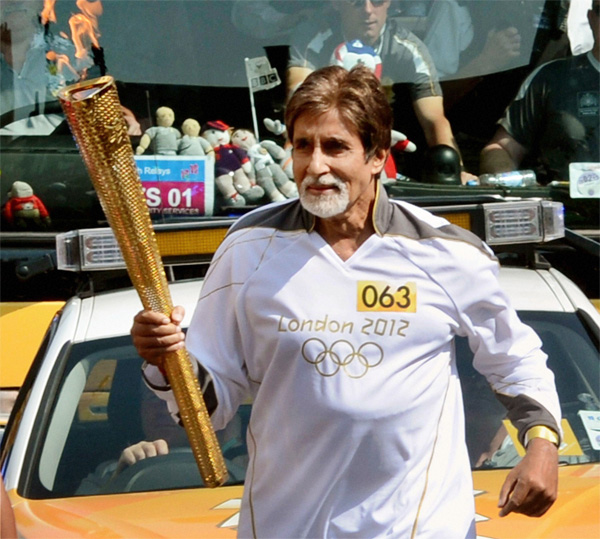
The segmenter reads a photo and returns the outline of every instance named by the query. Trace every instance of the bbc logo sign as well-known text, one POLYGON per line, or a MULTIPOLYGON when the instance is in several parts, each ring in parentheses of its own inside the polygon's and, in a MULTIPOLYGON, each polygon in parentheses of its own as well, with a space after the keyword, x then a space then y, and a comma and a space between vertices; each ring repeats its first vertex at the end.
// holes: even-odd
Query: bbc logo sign
POLYGON ((253 77, 251 81, 252 88, 257 88, 267 86, 274 84, 275 86, 279 82, 278 77, 276 73, 272 73, 267 75, 262 75, 258 77, 253 77))

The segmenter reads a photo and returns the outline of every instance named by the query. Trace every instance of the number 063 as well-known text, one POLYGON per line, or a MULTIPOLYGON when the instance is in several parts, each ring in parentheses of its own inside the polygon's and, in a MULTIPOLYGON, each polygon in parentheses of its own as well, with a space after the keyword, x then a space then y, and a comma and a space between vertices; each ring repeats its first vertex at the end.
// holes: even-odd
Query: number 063
POLYGON ((380 281, 359 281, 357 289, 357 310, 360 312, 416 312, 416 285, 413 281, 401 284, 393 284, 380 281))

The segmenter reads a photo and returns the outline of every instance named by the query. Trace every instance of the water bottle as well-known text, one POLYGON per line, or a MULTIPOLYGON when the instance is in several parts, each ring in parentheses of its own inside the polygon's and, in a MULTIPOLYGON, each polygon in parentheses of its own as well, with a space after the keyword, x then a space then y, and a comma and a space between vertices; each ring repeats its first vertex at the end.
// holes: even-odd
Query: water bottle
POLYGON ((536 175, 533 170, 517 170, 519 171, 514 171, 491 174, 483 174, 479 176, 479 184, 483 186, 523 187, 537 186, 536 175))

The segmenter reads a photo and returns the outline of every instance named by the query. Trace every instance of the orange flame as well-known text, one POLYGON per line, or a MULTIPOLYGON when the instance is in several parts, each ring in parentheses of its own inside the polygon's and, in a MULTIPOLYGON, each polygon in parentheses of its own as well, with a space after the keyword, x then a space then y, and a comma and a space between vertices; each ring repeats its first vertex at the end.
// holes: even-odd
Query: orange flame
MULTIPOLYGON (((98 38, 100 34, 98 27, 98 18, 103 12, 101 0, 75 0, 80 12, 71 16, 68 22, 71 34, 70 38, 75 48, 75 68, 71 63, 68 56, 51 51, 46 56, 48 60, 56 63, 56 73, 61 76, 69 72, 73 74, 77 80, 86 79, 88 66, 91 61, 89 53, 90 48, 100 49, 98 38)), ((54 7, 57 0, 44 0, 44 10, 41 15, 42 22, 56 22, 54 7)), ((68 40, 69 36, 61 31, 60 36, 68 40)))
POLYGON ((97 37, 100 35, 98 28, 98 18, 103 12, 103 8, 100 0, 90 1, 92 0, 77 0, 76 5, 80 9, 81 13, 72 16, 69 20, 69 24, 71 31, 72 40, 76 48, 75 56, 79 59, 84 58, 87 54, 87 49, 91 45, 99 49, 99 45, 97 37))
POLYGON ((90 43, 97 48, 99 48, 99 44, 96 35, 93 23, 85 14, 75 14, 69 20, 69 27, 70 25, 72 39, 76 49, 75 56, 79 59, 85 58, 87 56, 90 43))
POLYGON ((93 21, 93 24, 97 31, 97 19, 102 15, 103 11, 102 4, 100 0, 77 0, 76 4, 82 13, 86 15, 89 19, 93 21))
POLYGON ((40 15, 42 24, 45 25, 51 22, 56 23, 56 17, 54 7, 57 0, 44 0, 44 6, 42 11, 40 15))

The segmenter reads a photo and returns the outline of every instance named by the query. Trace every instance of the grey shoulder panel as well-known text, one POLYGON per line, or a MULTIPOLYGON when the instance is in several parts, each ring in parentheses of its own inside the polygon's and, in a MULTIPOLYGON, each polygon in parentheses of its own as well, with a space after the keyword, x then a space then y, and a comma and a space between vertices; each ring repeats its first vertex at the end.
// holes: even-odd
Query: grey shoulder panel
POLYGON ((284 203, 271 205, 255 210, 239 218, 231 227, 229 233, 237 232, 243 229, 252 228, 269 228, 284 231, 311 230, 313 226, 313 220, 310 215, 302 207, 298 199, 294 199, 284 203))
POLYGON ((421 218, 415 213, 400 205, 392 202, 390 205, 392 209, 388 224, 385 228, 385 234, 402 236, 417 240, 436 239, 459 241, 470 244, 480 250, 488 253, 482 240, 477 236, 471 232, 461 227, 449 223, 436 226, 433 223, 421 218))

